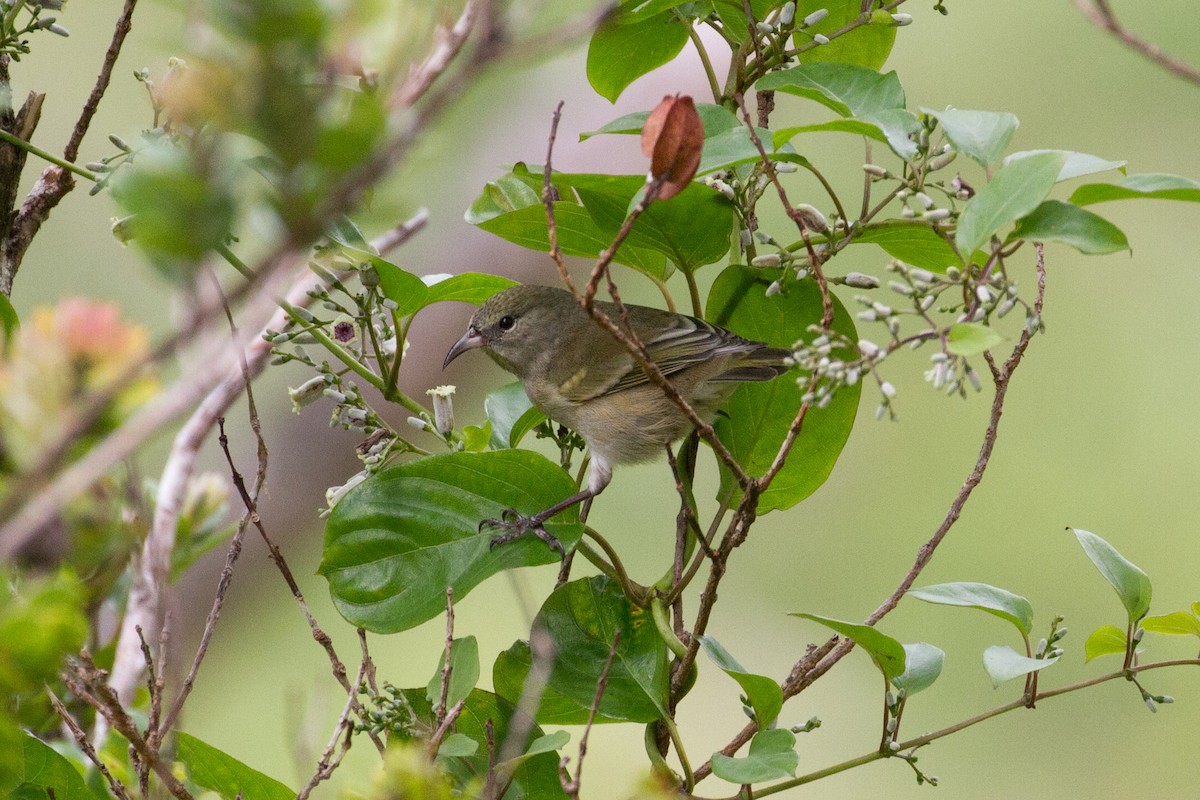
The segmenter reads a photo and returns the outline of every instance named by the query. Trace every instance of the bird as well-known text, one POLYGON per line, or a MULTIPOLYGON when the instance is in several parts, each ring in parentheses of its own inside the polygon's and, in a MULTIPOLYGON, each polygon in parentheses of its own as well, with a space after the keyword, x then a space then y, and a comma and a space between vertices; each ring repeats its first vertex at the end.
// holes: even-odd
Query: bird
MULTIPOLYGON (((560 543, 543 529, 544 522, 568 507, 582 503, 586 506, 610 483, 614 465, 647 462, 693 430, 693 423, 650 377, 623 344, 593 318, 570 291, 548 286, 518 284, 492 295, 474 313, 463 336, 448 350, 442 369, 468 350, 480 348, 504 369, 519 378, 531 403, 550 419, 577 432, 588 447, 591 459, 586 480, 580 492, 530 517, 508 508, 500 518, 481 521, 480 532, 486 527, 507 531, 490 542, 493 547, 531 531, 566 558, 560 543)), ((650 359, 705 422, 714 419, 721 405, 743 381, 771 381, 789 370, 792 351, 748 339, 701 319, 652 307, 596 301, 594 306, 642 342, 650 359)))

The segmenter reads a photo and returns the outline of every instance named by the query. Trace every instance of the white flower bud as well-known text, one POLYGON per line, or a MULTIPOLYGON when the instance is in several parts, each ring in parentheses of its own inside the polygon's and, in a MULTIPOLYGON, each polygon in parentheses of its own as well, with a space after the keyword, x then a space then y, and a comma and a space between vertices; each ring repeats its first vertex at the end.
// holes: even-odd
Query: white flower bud
POLYGON ((900 26, 905 26, 910 24, 913 22, 913 18, 911 14, 903 13, 895 13, 891 15, 895 25, 900 26))
POLYGON ((781 26, 786 26, 791 24, 794 19, 796 8, 795 2, 787 2, 782 8, 778 17, 778 21, 781 26))
POLYGON ((410 416, 405 420, 409 426, 419 431, 423 431, 427 429, 428 425, 423 419, 414 416, 410 416))
POLYGON ((797 205, 793 208, 801 217, 805 225, 809 228, 818 232, 822 232, 828 229, 829 225, 828 220, 820 210, 811 205, 802 203, 797 205))
POLYGON ((775 267, 779 266, 781 262, 781 258, 779 254, 771 253, 773 254, 765 254, 754 257, 751 261, 751 266, 758 267, 775 267))
POLYGON ((323 395, 326 387, 324 376, 315 376, 297 387, 288 389, 289 397, 292 401, 294 413, 299 413, 301 408, 314 402, 323 395))
POLYGON ((824 45, 829 43, 829 38, 822 34, 815 34, 813 37, 813 41, 818 45, 824 45))
POLYGON ((344 484, 340 486, 330 487, 326 492, 326 502, 328 507, 331 508, 337 504, 345 495, 351 489, 366 479, 367 473, 365 471, 357 473, 353 476, 344 484))
POLYGON ((844 284, 852 288, 869 289, 879 288, 879 280, 872 276, 857 272, 849 272, 844 278, 844 284))
POLYGON ((922 219, 930 221, 942 221, 948 219, 951 215, 951 211, 948 209, 941 208, 943 209, 933 209, 922 214, 922 219))
POLYGON ((779 281, 773 281, 767 288, 765 293, 767 297, 772 297, 780 294, 782 290, 781 285, 779 281))
POLYGON ((828 16, 829 12, 828 8, 821 8, 811 13, 804 18, 802 22, 803 27, 809 27, 818 24, 828 16))
POLYGON ((936 276, 931 271, 921 268, 912 268, 908 273, 910 277, 916 280, 928 283, 933 282, 936 276))
POLYGON ((890 400, 896 396, 896 389, 890 382, 884 381, 880 386, 881 393, 890 400))
POLYGON ((457 388, 453 385, 443 385, 427 391, 426 394, 432 397, 433 401, 435 425, 438 431, 444 435, 452 431, 455 425, 452 396, 457 388))
POLYGON ((932 197, 921 191, 914 193, 914 197, 924 208, 929 209, 933 207, 934 201, 932 197))
POLYGON ((862 339, 857 344, 859 351, 869 358, 874 358, 880 353, 880 347, 870 340, 862 339))
POLYGON ((888 171, 883 167, 875 164, 864 164, 862 167, 863 171, 873 176, 880 178, 884 178, 889 175, 888 171))
POLYGON ((980 285, 976 287, 976 295, 980 302, 987 303, 993 299, 991 291, 989 287, 985 285, 980 285))

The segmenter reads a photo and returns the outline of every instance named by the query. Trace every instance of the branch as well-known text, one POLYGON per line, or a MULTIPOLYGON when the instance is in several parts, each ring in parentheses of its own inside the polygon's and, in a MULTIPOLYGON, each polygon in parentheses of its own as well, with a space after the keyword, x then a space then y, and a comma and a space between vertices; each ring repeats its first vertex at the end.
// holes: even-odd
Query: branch
POLYGON ((1150 60, 1167 71, 1194 84, 1200 85, 1200 70, 1163 52, 1158 46, 1135 35, 1118 22, 1107 0, 1075 0, 1077 7, 1093 24, 1112 35, 1119 41, 1150 60))

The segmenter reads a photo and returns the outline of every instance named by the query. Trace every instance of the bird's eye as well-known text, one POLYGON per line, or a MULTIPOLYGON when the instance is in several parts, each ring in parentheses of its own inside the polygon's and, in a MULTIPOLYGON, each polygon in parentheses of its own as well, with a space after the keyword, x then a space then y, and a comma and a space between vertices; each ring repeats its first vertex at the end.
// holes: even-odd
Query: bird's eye
POLYGON ((498 326, 503 330, 510 330, 515 324, 515 320, 513 316, 509 315, 505 315, 499 319, 498 326))

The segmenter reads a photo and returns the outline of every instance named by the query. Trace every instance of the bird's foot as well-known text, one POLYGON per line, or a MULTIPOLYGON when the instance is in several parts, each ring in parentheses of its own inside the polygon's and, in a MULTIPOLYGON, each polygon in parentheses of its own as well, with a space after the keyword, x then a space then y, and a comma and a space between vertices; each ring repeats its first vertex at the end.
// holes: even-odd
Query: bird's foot
POLYGON ((502 513, 501 519, 485 519, 479 525, 478 529, 481 533, 486 529, 502 530, 505 532, 492 538, 489 543, 489 550, 528 534, 532 534, 543 541, 551 549, 557 551, 561 559, 566 557, 565 550, 557 538, 547 532, 544 527, 545 518, 543 514, 525 516, 510 508, 502 513))

